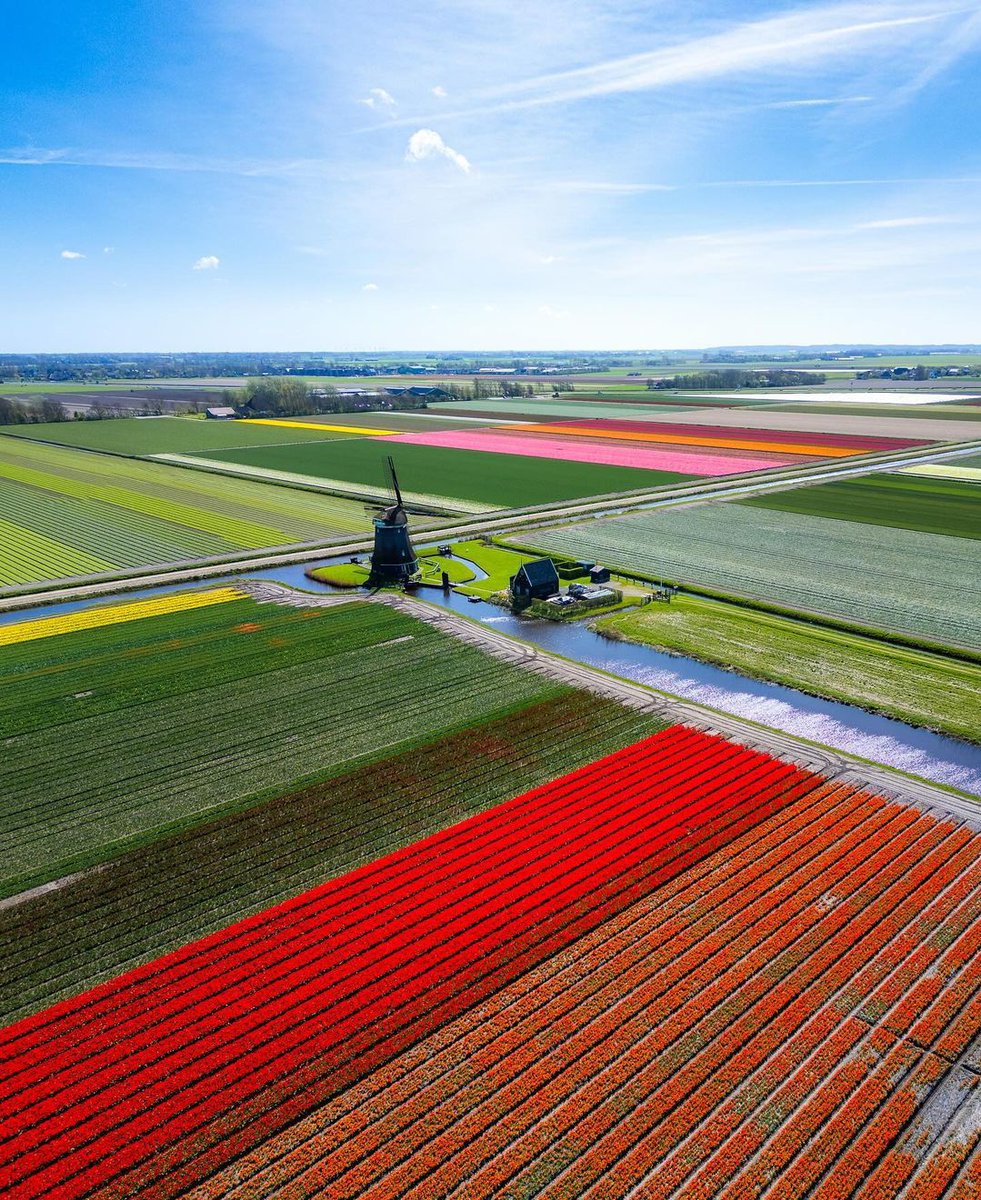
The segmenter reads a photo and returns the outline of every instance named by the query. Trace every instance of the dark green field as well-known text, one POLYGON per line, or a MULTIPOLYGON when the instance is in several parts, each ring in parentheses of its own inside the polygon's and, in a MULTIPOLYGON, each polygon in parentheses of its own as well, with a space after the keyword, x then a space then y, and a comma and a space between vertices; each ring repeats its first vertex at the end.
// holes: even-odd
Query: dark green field
POLYGON ((950 480, 894 475, 877 475, 801 488, 741 502, 747 505, 781 511, 967 538, 981 538, 981 491, 976 484, 950 480))
POLYGON ((386 606, 362 603, 305 611, 260 604, 246 597, 203 608, 6 645, 0 670, 0 898, 115 858, 131 849, 373 759, 500 714, 555 691, 552 684, 484 654, 386 606))
POLYGON ((406 491, 450 497, 501 507, 521 507, 600 494, 654 487, 691 478, 683 474, 465 450, 366 439, 339 443, 324 442, 213 453, 199 456, 216 460, 384 488, 389 486, 386 464, 387 455, 394 456, 401 485, 406 491))
POLYGON ((0 913, 0 935, 6 950, 0 965, 0 1024, 27 1014, 226 925, 439 830, 657 731, 659 722, 607 700, 555 686, 549 698, 519 702, 511 714, 477 721, 472 727, 280 797, 129 853, 96 872, 0 913))
POLYGON ((143 456, 167 453, 185 453, 254 446, 264 446, 341 439, 357 435, 292 427, 276 427, 249 421, 196 419, 183 417, 146 417, 14 426, 5 427, 2 432, 7 435, 69 446, 135 456, 143 456))

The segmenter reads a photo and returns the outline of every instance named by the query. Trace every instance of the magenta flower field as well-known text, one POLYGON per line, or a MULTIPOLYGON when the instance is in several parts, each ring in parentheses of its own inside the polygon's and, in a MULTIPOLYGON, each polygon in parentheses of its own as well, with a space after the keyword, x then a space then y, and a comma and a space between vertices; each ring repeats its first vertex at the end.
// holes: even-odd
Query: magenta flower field
POLYGON ((396 435, 378 440, 551 459, 673 472, 699 476, 720 476, 789 465, 800 460, 799 456, 792 456, 722 453, 705 453, 698 449, 665 448, 615 444, 596 445, 526 434, 476 430, 396 435))

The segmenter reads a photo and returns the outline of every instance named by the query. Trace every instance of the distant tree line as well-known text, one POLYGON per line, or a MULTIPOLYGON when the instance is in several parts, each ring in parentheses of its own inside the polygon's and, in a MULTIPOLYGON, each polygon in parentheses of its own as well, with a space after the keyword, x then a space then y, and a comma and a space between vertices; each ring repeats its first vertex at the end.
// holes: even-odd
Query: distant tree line
POLYGON ((47 397, 42 397, 28 403, 20 403, 8 397, 0 396, 0 425, 11 425, 58 422, 70 419, 66 408, 60 401, 47 397))
POLYGON ((679 375, 659 380, 654 385, 657 389, 710 390, 767 387, 785 387, 824 384, 827 375, 817 372, 804 372, 781 369, 747 370, 724 368, 679 375))

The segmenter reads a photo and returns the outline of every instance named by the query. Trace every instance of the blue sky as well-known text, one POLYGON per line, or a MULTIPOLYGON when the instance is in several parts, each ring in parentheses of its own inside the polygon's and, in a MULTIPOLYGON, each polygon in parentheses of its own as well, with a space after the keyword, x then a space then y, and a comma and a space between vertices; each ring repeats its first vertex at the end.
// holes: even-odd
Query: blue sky
POLYGON ((833 341, 978 341, 981 329, 981 0, 817 3, 633 0, 148 0, 49 0, 5 9, 6 53, 0 88, 0 350, 535 348, 610 348, 833 341))

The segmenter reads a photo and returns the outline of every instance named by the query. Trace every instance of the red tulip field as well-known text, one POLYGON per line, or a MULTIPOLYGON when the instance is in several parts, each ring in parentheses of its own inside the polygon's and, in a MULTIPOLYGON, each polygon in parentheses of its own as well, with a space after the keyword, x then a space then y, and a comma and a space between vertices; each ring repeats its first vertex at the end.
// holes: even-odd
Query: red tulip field
POLYGON ((531 1197, 895 1197, 968 1199, 981 1187, 977 1098, 981 979, 973 968, 978 944, 981 834, 705 733, 674 726, 0 1031, 0 1173, 8 1200, 128 1197, 531 1197))

